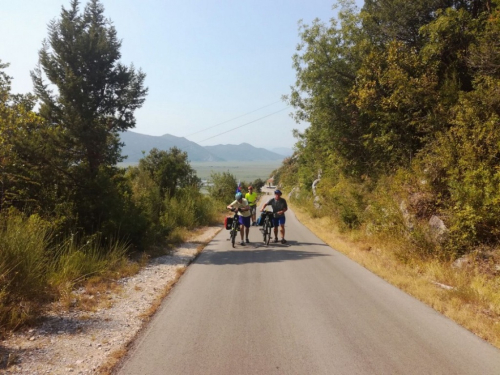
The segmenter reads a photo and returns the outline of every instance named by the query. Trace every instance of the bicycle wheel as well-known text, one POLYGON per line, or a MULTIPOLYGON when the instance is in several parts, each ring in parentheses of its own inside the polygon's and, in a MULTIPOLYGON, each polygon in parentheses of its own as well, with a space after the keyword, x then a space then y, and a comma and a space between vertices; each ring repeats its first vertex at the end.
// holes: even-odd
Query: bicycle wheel
POLYGON ((266 245, 270 245, 269 244, 271 238, 271 234, 272 230, 270 221, 269 220, 266 222, 266 226, 265 231, 267 234, 267 239, 265 240, 266 244, 266 245))
POLYGON ((267 220, 265 220, 263 226, 261 230, 262 230, 263 236, 263 242, 267 244, 268 243, 267 240, 267 230, 266 232, 267 224, 267 220))
POLYGON ((232 246, 234 249, 235 245, 236 232, 236 225, 233 224, 233 226, 231 230, 231 240, 232 246))

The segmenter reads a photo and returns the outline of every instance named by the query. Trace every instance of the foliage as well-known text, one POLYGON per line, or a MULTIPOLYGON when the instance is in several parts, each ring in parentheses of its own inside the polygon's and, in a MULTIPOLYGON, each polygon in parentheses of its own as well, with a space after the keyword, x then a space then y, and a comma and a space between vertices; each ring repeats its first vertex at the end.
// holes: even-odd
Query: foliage
POLYGON ((310 25, 300 25, 301 41, 293 58, 297 79, 288 100, 295 108, 295 120, 309 122, 310 126, 302 133, 296 132, 296 153, 275 171, 275 179, 290 190, 299 186, 301 199, 311 195, 312 182, 322 175, 317 191, 321 198, 322 214, 327 213, 345 228, 365 228, 367 233, 394 234, 405 240, 410 256, 455 256, 482 244, 493 245, 500 243, 499 179, 498 164, 500 140, 497 135, 499 122, 500 34, 498 1, 419 0, 410 2, 397 0, 383 1, 367 0, 361 12, 356 12, 352 1, 340 1, 340 14, 327 25, 316 20, 310 25), (433 216, 441 217, 447 228, 447 236, 437 241, 427 221, 433 216))
MULTIPOLYGON (((72 202, 75 217, 86 232, 90 233, 107 220, 118 221, 118 217, 110 217, 107 207, 102 204, 113 194, 116 171, 114 165, 121 160, 118 133, 135 126, 134 111, 142 106, 147 90, 143 86, 145 75, 133 67, 126 67, 119 62, 121 42, 117 37, 116 31, 109 20, 104 17, 104 9, 98 0, 91 0, 80 14, 78 0, 72 0, 69 9, 62 8, 59 20, 52 21, 49 25, 49 35, 39 53, 39 65, 32 73, 35 92, 40 102, 39 114, 44 121, 37 144, 39 152, 27 158, 32 164, 37 164, 37 157, 44 154, 50 168, 59 173, 50 180, 58 182, 55 194, 59 201, 72 202)), ((126 205, 126 202, 115 202, 119 205, 126 205)), ((118 214, 124 207, 114 210, 118 214)))
POLYGON ((234 200, 235 193, 238 183, 235 177, 231 173, 227 172, 220 173, 212 173, 209 180, 211 184, 208 187, 208 192, 211 197, 217 201, 225 203, 226 205, 234 200))
POLYGON ((259 178, 255 180, 250 184, 253 188, 255 193, 256 192, 259 193, 264 186, 266 182, 259 178))
POLYGON ((182 189, 173 197, 166 197, 164 203, 165 209, 160 219, 161 224, 168 232, 172 232, 177 227, 184 227, 192 229, 200 226, 213 224, 217 222, 217 202, 210 197, 204 195, 196 187, 187 187, 182 189))
POLYGON ((53 229, 54 225, 36 215, 26 216, 11 208, 2 215, 0 230, 0 333, 7 329, 12 329, 37 317, 44 302, 64 297, 75 285, 79 285, 92 276, 101 275, 116 269, 124 262, 128 244, 114 239, 103 240, 99 235, 77 239, 77 235, 61 238, 53 229))
POLYGON ((196 171, 189 165, 187 152, 182 151, 175 146, 168 151, 164 151, 153 148, 146 157, 142 158, 139 162, 139 169, 146 171, 158 187, 162 199, 166 197, 172 198, 176 193, 177 189, 192 186, 199 187, 201 183, 200 179, 196 176, 196 171))

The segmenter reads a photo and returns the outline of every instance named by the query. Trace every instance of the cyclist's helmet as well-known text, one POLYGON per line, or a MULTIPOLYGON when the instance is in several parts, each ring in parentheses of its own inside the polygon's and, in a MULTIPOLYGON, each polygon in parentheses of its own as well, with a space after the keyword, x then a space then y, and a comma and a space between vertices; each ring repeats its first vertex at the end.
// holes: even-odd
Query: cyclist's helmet
POLYGON ((282 195, 282 192, 278 189, 274 191, 274 194, 282 195))
POLYGON ((240 200, 242 198, 242 194, 243 193, 239 192, 235 194, 235 198, 236 200, 240 200))

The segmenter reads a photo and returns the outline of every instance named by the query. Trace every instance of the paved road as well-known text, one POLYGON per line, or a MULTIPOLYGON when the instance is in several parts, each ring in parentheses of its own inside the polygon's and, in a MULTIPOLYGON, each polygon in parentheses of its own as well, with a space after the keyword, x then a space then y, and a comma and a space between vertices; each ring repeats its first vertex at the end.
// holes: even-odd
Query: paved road
POLYGON ((472 374, 476 375, 500 374, 500 351, 438 313, 379 278, 326 245, 297 221, 292 211, 288 211, 286 226, 288 244, 262 245, 259 228, 251 227, 250 246, 232 248, 225 230, 219 233, 187 271, 168 297, 148 327, 134 344, 119 371, 119 375, 180 374, 349 374, 472 374))

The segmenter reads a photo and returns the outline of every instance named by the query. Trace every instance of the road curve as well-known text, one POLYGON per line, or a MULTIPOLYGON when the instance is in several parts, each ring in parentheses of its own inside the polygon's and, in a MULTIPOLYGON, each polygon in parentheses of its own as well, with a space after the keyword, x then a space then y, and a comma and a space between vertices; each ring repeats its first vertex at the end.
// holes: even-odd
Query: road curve
POLYGON ((258 228, 251 227, 250 244, 232 249, 225 229, 217 235, 188 269, 129 352, 117 370, 119 375, 214 374, 350 374, 467 374, 500 375, 500 351, 432 309, 381 279, 325 244, 302 225, 290 209, 287 214, 286 231, 287 245, 275 244, 265 247, 258 228))

